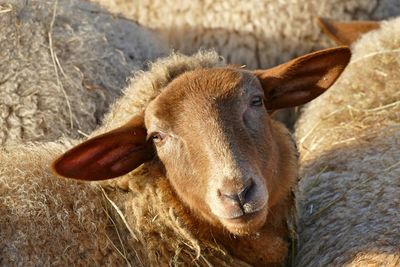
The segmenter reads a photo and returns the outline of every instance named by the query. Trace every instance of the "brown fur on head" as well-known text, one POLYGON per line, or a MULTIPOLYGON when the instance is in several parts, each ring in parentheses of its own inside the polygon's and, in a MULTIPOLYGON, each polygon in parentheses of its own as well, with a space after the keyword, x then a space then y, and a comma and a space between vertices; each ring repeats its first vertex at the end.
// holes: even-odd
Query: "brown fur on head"
POLYGON ((145 123, 149 136, 155 136, 157 154, 166 169, 166 174, 179 197, 195 214, 214 225, 223 224, 231 233, 244 234, 253 232, 260 228, 265 222, 269 206, 289 193, 297 174, 295 151, 288 132, 271 120, 263 103, 264 92, 257 77, 248 71, 228 68, 198 70, 186 73, 174 80, 148 107, 145 114, 145 123), (238 205, 233 197, 243 190, 248 190, 243 196, 243 206, 238 205))
MULTIPOLYGON (((165 174, 183 206, 188 207, 199 221, 210 224, 218 229, 223 228, 236 235, 244 235, 254 233, 259 230, 275 217, 283 217, 282 213, 286 212, 291 189, 297 177, 296 151, 288 130, 281 124, 270 118, 269 111, 303 104, 317 97, 335 81, 349 61, 350 53, 348 48, 341 47, 312 53, 271 69, 251 71, 229 67, 224 68, 202 69, 184 73, 176 78, 152 101, 148 105, 144 113, 136 116, 124 126, 107 133, 91 139, 67 152, 54 162, 53 169, 60 175, 77 179, 92 180, 106 179, 122 175, 134 169, 142 163, 151 159, 156 154, 160 163, 164 166, 165 174)), ((285 230, 266 229, 266 237, 285 235, 285 230)))

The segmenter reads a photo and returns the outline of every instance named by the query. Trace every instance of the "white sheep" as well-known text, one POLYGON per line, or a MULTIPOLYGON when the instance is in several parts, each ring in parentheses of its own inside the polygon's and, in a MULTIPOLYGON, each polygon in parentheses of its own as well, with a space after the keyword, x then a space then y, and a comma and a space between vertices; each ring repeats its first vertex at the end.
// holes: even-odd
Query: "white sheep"
MULTIPOLYGON (((301 175, 297 197, 299 246, 296 261, 297 266, 400 266, 400 260, 400 111, 400 17, 392 20, 380 22, 379 29, 363 35, 352 47, 353 55, 351 61, 341 77, 329 91, 307 107, 297 123, 296 136, 300 153, 301 175)), ((328 20, 326 29, 336 29, 329 34, 339 33, 338 40, 355 40, 351 37, 343 36, 354 31, 351 24, 333 24, 328 20)))
POLYGON ((146 61, 155 59, 167 52, 166 46, 149 31, 125 19, 115 17, 94 4, 76 0, 32 1, 17 0, 13 1, 0 2, 0 87, 0 144, 29 140, 38 141, 55 140, 61 136, 82 137, 81 133, 89 133, 98 125, 109 106, 120 94, 131 72, 146 68, 146 61))
POLYGON ((323 37, 314 20, 318 15, 343 20, 368 19, 380 20, 400 14, 400 2, 396 0, 306 0, 253 0, 244 2, 239 0, 163 1, 143 0, 139 1, 119 0, 90 0, 99 3, 114 13, 119 13, 145 26, 155 30, 169 42, 172 48, 184 53, 191 54, 201 48, 214 49, 230 63, 237 64, 244 64, 251 68, 267 68, 281 63, 297 56, 319 49, 326 48, 330 43, 327 38, 323 37))

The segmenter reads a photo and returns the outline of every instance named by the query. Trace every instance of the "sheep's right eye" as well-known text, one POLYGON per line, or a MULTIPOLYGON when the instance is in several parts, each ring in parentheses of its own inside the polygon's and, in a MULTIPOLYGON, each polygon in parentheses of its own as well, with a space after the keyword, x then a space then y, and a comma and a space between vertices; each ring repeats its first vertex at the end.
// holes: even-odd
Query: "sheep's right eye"
POLYGON ((250 106, 257 107, 263 106, 264 102, 263 104, 263 98, 260 96, 256 96, 252 98, 250 104, 252 105, 250 106))
POLYGON ((165 139, 166 135, 164 133, 158 132, 154 132, 156 133, 152 133, 151 137, 154 143, 157 145, 161 144, 165 139))

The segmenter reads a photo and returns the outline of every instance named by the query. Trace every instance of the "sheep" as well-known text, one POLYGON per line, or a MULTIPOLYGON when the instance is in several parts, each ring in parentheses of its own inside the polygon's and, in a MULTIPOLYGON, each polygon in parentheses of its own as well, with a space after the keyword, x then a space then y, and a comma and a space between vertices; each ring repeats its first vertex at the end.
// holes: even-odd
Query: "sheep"
MULTIPOLYGON (((124 220, 120 221, 119 212, 114 212, 116 206, 108 205, 113 201, 107 198, 103 201, 105 194, 96 184, 88 185, 69 180, 55 178, 49 171, 49 162, 78 141, 66 138, 57 142, 37 144, 20 144, 10 143, 0 149, 0 265, 33 265, 38 266, 51 265, 122 265, 125 261, 128 266, 145 266, 135 254, 135 247, 140 247, 140 243, 136 244, 134 232, 127 230, 124 226, 124 220)), ((126 102, 136 103, 139 107, 147 102, 159 92, 157 90, 151 91, 153 86, 158 89, 164 86, 175 75, 186 70, 201 68, 207 68, 221 64, 219 56, 215 53, 200 53, 196 56, 190 57, 174 55, 153 65, 151 72, 142 73, 136 72, 137 78, 132 78, 136 85, 137 94, 133 91, 125 96, 126 102)), ((124 106, 118 101, 111 110, 108 117, 111 122, 104 121, 104 127, 112 127, 111 123, 124 118, 118 114, 114 114, 113 110, 136 109, 132 104, 124 106)), ((241 262, 221 253, 215 246, 211 247, 227 263, 232 262, 239 266, 245 266, 241 262)), ((124 196, 123 192, 116 191, 109 186, 107 195, 116 192, 122 201, 124 196)), ((164 227, 165 233, 171 232, 171 227, 164 227)), ((148 238, 147 242, 154 245, 148 238)), ((183 253, 189 250, 184 248, 183 253)), ((204 263, 206 259, 202 258, 204 263)))
POLYGON ((55 140, 62 136, 77 138, 92 131, 100 122, 110 103, 118 97, 132 71, 146 69, 146 62, 165 55, 168 49, 153 33, 123 18, 116 18, 94 4, 76 0, 34 1, 15 0, 17 1, 0 2, 0 79, 0 146, 8 143, 24 141, 46 141, 55 140))
MULTIPOLYGON (((352 60, 335 85, 326 93, 306 107, 296 125, 296 138, 300 152, 301 178, 296 196, 298 213, 298 246, 296 266, 400 266, 400 164, 400 74, 400 17, 389 21, 384 21, 373 27, 377 29, 364 35, 352 45, 352 60)), ((334 29, 330 34, 340 41, 356 40, 357 38, 345 35, 352 32, 359 35, 352 27, 357 24, 345 24, 323 19, 325 30, 334 29)))
POLYGON ((134 78, 132 84, 124 92, 124 97, 117 101, 105 119, 104 125, 88 140, 66 152, 53 163, 53 171, 60 176, 83 180, 95 181, 122 176, 118 181, 102 182, 104 188, 110 188, 107 195, 121 211, 132 235, 141 244, 134 247, 144 265, 153 266, 172 264, 215 264, 219 266, 244 266, 248 264, 266 266, 282 266, 287 260, 290 236, 290 225, 293 203, 292 191, 297 179, 296 151, 289 131, 280 123, 271 119, 268 115, 276 109, 304 104, 321 94, 334 82, 346 65, 350 57, 349 48, 340 47, 312 53, 267 70, 251 71, 224 65, 216 53, 200 53, 192 57, 175 55, 154 65, 149 73, 142 74, 134 78))
POLYGON ((396 0, 367 1, 361 0, 336 0, 332 1, 306 0, 289 0, 277 1, 273 0, 231 1, 222 0, 166 2, 162 1, 90 0, 100 4, 114 13, 119 13, 157 31, 160 37, 170 43, 171 47, 183 53, 191 54, 201 48, 214 49, 226 59, 228 63, 246 65, 250 68, 268 68, 284 62, 297 56, 327 47, 332 44, 327 38, 322 38, 321 33, 313 19, 317 16, 324 16, 342 20, 361 19, 371 19, 378 20, 400 15, 400 3, 396 0))
MULTIPOLYGON (((111 205, 104 192, 95 184, 87 185, 70 180, 58 179, 49 172, 50 161, 79 141, 65 138, 56 142, 40 143, 8 143, 0 148, 0 266, 21 265, 33 265, 37 266, 54 265, 106 265, 119 266, 125 263, 129 266, 144 266, 135 253, 135 248, 141 244, 135 244, 134 233, 124 227, 124 220, 120 221, 118 211, 113 214, 116 206, 111 205)), ((220 57, 215 53, 202 53, 193 57, 186 57, 175 55, 163 60, 153 66, 151 72, 143 73, 136 71, 138 78, 134 80, 137 87, 137 93, 133 91, 123 99, 139 99, 135 102, 140 105, 140 99, 145 102, 158 92, 150 90, 154 86, 159 87, 166 86, 167 80, 180 72, 196 68, 216 66, 220 63, 220 57)), ((108 117, 115 122, 118 114, 113 114, 113 110, 127 108, 134 108, 134 106, 123 106, 118 101, 108 117)), ((221 257, 229 263, 230 257, 222 255, 221 257)), ((230 260, 240 266, 244 266, 237 260, 230 260)), ((105 122, 104 127, 110 126, 105 122)), ((108 194, 115 191, 111 190, 108 194)))

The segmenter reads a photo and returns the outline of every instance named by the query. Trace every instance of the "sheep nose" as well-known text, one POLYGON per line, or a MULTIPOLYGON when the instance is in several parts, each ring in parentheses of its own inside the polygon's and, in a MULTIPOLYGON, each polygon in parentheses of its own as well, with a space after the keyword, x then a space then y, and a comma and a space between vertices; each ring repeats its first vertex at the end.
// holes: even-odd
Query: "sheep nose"
POLYGON ((223 200, 227 200, 233 202, 237 205, 243 206, 247 201, 250 197, 253 190, 254 184, 253 180, 252 179, 248 179, 239 190, 235 189, 235 186, 233 186, 225 185, 223 189, 218 190, 218 192, 220 196, 223 200))

